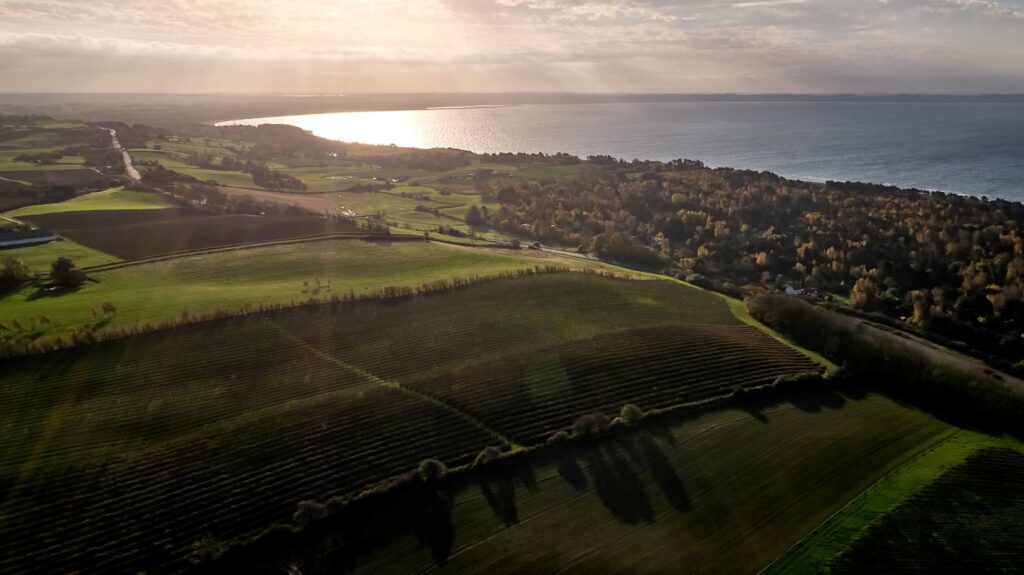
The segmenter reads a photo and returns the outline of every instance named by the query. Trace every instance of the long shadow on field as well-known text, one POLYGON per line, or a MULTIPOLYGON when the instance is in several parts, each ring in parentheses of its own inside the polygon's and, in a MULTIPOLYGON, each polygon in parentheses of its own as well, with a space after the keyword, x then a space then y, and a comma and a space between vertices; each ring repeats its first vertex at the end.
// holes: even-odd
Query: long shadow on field
POLYGON ((500 473, 496 476, 483 479, 480 483, 481 492, 494 513, 506 526, 511 526, 519 522, 515 483, 517 479, 527 489, 531 491, 537 491, 535 471, 531 464, 517 466, 506 473, 500 473))
POLYGON ((454 544, 455 536, 455 526, 452 516, 453 499, 447 492, 435 492, 432 497, 428 498, 421 509, 415 523, 418 540, 430 549, 432 559, 439 565, 444 565, 449 557, 454 544))
POLYGON ((559 475, 577 491, 584 491, 588 484, 586 474, 576 458, 568 454, 559 462, 558 471, 559 475))
POLYGON ((804 390, 798 393, 794 393, 787 396, 788 402, 798 409, 802 411, 814 413, 820 412, 826 409, 839 409, 845 406, 847 400, 833 388, 822 386, 821 388, 812 390, 804 390))
POLYGON ((690 510, 690 498, 681 480, 668 458, 650 435, 640 432, 635 437, 632 446, 642 460, 668 501, 677 511, 684 512, 690 510))
POLYGON ((602 446, 593 446, 582 455, 588 464, 599 500, 619 520, 627 523, 634 524, 642 522, 649 523, 654 520, 654 512, 640 476, 622 449, 618 442, 611 442, 602 446))

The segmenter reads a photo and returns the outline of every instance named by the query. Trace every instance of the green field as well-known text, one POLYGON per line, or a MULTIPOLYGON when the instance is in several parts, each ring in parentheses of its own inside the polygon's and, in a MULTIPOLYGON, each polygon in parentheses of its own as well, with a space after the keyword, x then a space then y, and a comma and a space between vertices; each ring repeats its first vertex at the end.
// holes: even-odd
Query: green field
POLYGON ((105 191, 92 193, 76 197, 70 200, 63 202, 30 206, 9 212, 5 215, 16 218, 26 216, 55 213, 106 210, 129 210, 160 209, 172 206, 163 195, 154 193, 127 191, 122 188, 114 188, 105 191))
MULTIPOLYGON (((237 171, 203 168, 187 164, 184 157, 166 151, 142 150, 131 150, 130 153, 134 161, 142 163, 143 162, 155 161, 165 168, 191 176, 203 182, 212 180, 222 185, 252 188, 257 188, 250 174, 237 171)), ((140 165, 139 169, 144 172, 146 165, 140 165)))
MULTIPOLYGON (((50 264, 59 257, 68 257, 77 265, 81 267, 110 264, 121 260, 117 257, 86 247, 66 239, 33 246, 0 250, 0 256, 10 256, 25 262, 33 273, 44 275, 49 273, 50 264)), ((28 297, 35 288, 26 288, 22 291, 7 296, 7 299, 0 300, 0 317, 10 319, 18 317, 17 305, 11 305, 20 292, 22 297, 28 297)))
POLYGON ((54 151, 61 148, 56 147, 48 148, 38 148, 26 150, 5 150, 0 146, 0 173, 10 171, 35 170, 49 170, 76 169, 84 167, 84 158, 80 156, 66 156, 55 162, 50 164, 36 164, 29 162, 15 161, 14 158, 27 153, 38 153, 54 151))
MULTIPOLYGON (((616 408, 639 398, 646 409, 664 408, 701 398, 708 388, 725 394, 740 386, 771 382, 772 376, 821 368, 758 331, 742 325, 717 296, 672 282, 631 280, 564 272, 494 280, 433 295, 389 301, 322 305, 212 321, 10 362, 0 381, 0 399, 12 415, 0 423, 0 483, 13 486, 0 539, 19 544, 0 548, 0 568, 20 571, 23 557, 34 557, 35 568, 79 566, 118 571, 130 566, 168 567, 182 561, 192 543, 208 534, 226 541, 288 518, 297 501, 347 493, 415 466, 420 457, 437 456, 450 463, 466 462, 484 446, 544 441, 502 414, 519 413, 517 419, 553 430, 570 426, 579 415, 616 408), (652 351, 682 357, 682 362, 638 361, 615 373, 614 349, 631 349, 639 359, 652 351), (434 386, 447 373, 458 380, 467 372, 485 388, 513 390, 486 397, 471 386, 434 386), (69 505, 74 499, 79 515, 37 528, 30 517, 69 505), (516 390, 501 382, 506 373, 516 373, 530 356, 540 368, 523 375, 531 386, 516 390), (714 358, 734 358, 724 370, 712 366, 702 375, 692 369, 714 358), (678 339, 644 340, 651 329, 678 339), (605 388, 600 371, 612 374, 617 385, 605 388), (69 543, 51 549, 47 541, 54 536, 69 543), (260 506, 251 506, 252 493, 260 493, 260 506), (529 408, 533 401, 542 401, 544 409, 529 408), (83 494, 73 486, 94 485, 83 494), (168 519, 150 523, 153 513, 168 519)), ((401 278, 423 280, 426 272, 460 275, 452 266, 461 259, 479 272, 485 258, 476 250, 412 243, 401 278), (426 262, 433 248, 443 259, 426 262)), ((368 268, 356 271, 351 257, 336 272, 359 282, 332 281, 332 290, 365 289, 373 270, 394 272, 404 266, 381 260, 406 246, 373 246, 359 257, 368 268)), ((266 252, 255 255, 266 281, 275 278, 295 286, 297 269, 279 270, 296 255, 279 252, 276 262, 266 252)), ((198 267, 205 275, 232 265, 224 253, 161 262, 173 268, 207 256, 222 258, 198 267)), ((533 256, 494 256, 494 269, 516 269, 533 256)), ((133 266, 111 272, 135 271, 125 288, 137 289, 143 275, 133 266)), ((259 274, 237 268, 228 272, 237 280, 259 274)), ((100 286, 113 282, 104 272, 100 286)), ((253 284, 237 287, 253 293, 253 284)))
POLYGON ((831 573, 852 574, 871 572, 912 573, 958 572, 963 573, 1018 573, 1024 566, 1024 549, 1021 544, 1024 533, 1024 456, 1017 448, 983 448, 969 455, 963 463, 946 472, 910 499, 886 515, 831 564, 831 573))
POLYGON ((872 526, 884 523, 890 514, 923 491, 927 490, 940 476, 960 466, 975 453, 988 449, 1007 449, 1024 450, 1024 443, 1009 437, 995 437, 979 432, 959 431, 954 435, 931 448, 881 480, 845 506, 840 513, 831 518, 772 565, 766 574, 816 574, 829 569, 829 564, 850 551, 851 547, 868 533, 872 526))
MULTIPOLYGON (((31 298, 37 289, 31 285, 0 300, 0 318, 26 320, 37 315, 47 315, 52 323, 43 330, 44 338, 64 334, 81 326, 95 325, 98 321, 92 310, 108 300, 117 306, 117 315, 103 325, 113 327, 178 318, 184 312, 195 314, 221 309, 234 310, 248 304, 287 303, 312 297, 302 283, 319 279, 337 293, 370 293, 386 286, 413 286, 434 280, 488 275, 541 265, 578 265, 531 252, 513 252, 506 250, 479 251, 440 244, 412 243, 386 244, 350 240, 313 242, 245 249, 190 256, 93 273, 94 282, 87 283, 79 291, 57 297, 31 298)), ((36 271, 48 273, 49 263, 59 255, 70 257, 80 265, 95 265, 114 260, 67 241, 2 252, 27 260, 36 271), (78 256, 70 247, 85 250, 78 256)))
MULTIPOLYGON (((739 411, 717 411, 684 422, 637 433, 535 465, 528 472, 496 477, 453 493, 449 513, 453 539, 441 570, 462 573, 585 572, 645 572, 756 573, 847 501, 913 455, 951 433, 951 428, 927 415, 875 395, 864 398, 845 398, 831 408, 799 409, 786 403, 755 416, 739 411)), ((381 536, 390 543, 361 548, 357 557, 347 547, 319 558, 335 565, 352 565, 358 573, 413 573, 436 569, 437 554, 413 531, 381 536)), ((311 558, 299 567, 316 572, 320 560, 311 558)))

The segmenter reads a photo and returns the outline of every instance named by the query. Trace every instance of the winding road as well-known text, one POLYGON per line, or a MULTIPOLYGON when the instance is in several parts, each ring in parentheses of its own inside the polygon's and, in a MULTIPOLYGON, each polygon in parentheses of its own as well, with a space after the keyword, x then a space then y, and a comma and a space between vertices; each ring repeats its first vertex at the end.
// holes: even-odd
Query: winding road
POLYGON ((112 139, 112 144, 115 149, 120 151, 122 154, 125 167, 125 173, 134 185, 141 182, 141 175, 133 165, 131 157, 127 150, 122 147, 118 139, 115 129, 107 128, 111 135, 112 139))

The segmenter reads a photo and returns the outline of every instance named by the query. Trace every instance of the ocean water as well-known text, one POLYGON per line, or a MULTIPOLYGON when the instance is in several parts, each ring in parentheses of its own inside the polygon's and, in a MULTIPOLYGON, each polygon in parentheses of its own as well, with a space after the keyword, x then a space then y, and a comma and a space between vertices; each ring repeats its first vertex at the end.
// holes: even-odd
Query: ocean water
POLYGON ((854 180, 1024 201, 1024 103, 940 102, 870 102, 704 102, 600 103, 428 109, 424 110, 322 114, 240 120, 221 124, 286 123, 310 130, 316 135, 335 140, 427 148, 449 147, 481 152, 566 152, 578 155, 605 154, 628 159, 698 159, 709 165, 772 171, 786 177, 815 180, 854 180))

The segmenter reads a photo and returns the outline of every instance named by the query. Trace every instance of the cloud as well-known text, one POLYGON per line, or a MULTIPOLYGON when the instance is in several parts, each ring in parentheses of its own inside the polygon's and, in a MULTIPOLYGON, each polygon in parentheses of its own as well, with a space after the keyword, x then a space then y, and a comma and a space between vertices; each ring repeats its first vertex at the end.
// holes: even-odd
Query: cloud
POLYGON ((1024 2, 1017 0, 618 0, 345 0, 297 4, 288 0, 89 0, 0 0, 0 59, 5 61, 0 90, 63 89, 62 82, 73 76, 80 85, 100 80, 112 89, 158 81, 172 74, 180 79, 173 88, 254 89, 277 85, 290 92, 300 85, 312 91, 333 91, 343 84, 348 91, 544 90, 683 91, 904 91, 910 78, 931 91, 962 90, 968 81, 975 92, 1024 84, 1024 2))

